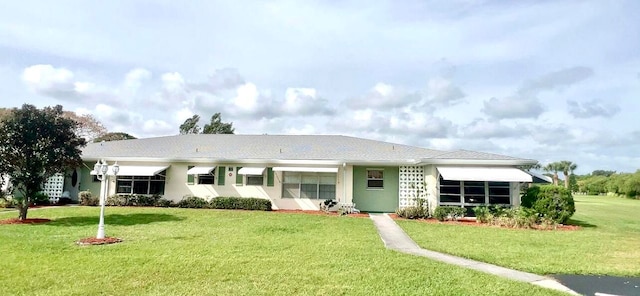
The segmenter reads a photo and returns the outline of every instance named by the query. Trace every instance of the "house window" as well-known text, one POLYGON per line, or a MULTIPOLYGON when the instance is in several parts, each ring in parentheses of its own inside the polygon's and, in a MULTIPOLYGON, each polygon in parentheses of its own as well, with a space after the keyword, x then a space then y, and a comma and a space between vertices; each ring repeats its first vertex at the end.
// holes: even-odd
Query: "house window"
POLYGON ((246 175, 246 185, 251 185, 262 186, 264 183, 264 179, 263 175, 246 175))
POLYGON ((384 171, 380 169, 368 169, 367 172, 367 188, 370 189, 383 189, 384 187, 384 180, 383 182, 384 176, 384 171))
POLYGON ((165 171, 164 171, 154 176, 117 176, 116 189, 117 194, 148 194, 150 195, 157 194, 161 195, 164 194, 165 182, 165 171))
POLYGON ((490 204, 503 204, 508 205, 511 203, 510 192, 510 184, 507 182, 488 182, 488 196, 490 204))
POLYGON ((447 205, 455 205, 467 207, 472 207, 483 204, 504 205, 510 205, 511 203, 509 182, 496 182, 474 181, 445 180, 440 176, 439 190, 440 188, 439 200, 440 204, 447 205))
POLYGON ((283 172, 283 185, 282 198, 297 198, 320 199, 335 199, 336 195, 336 186, 337 174, 333 173, 310 173, 288 172, 283 172))
POLYGON ((198 184, 214 184, 215 176, 215 175, 213 171, 209 174, 202 174, 198 175, 198 184))

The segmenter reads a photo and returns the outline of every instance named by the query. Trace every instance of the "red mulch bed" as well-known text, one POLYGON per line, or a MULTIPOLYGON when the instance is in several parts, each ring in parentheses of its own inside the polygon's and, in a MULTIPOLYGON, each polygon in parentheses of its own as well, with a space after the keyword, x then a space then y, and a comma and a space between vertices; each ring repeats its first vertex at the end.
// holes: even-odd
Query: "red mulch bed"
POLYGON ((93 237, 88 237, 90 238, 85 238, 80 240, 76 242, 78 245, 97 245, 112 244, 122 242, 122 239, 117 238, 113 237, 106 237, 102 239, 100 239, 93 237))
MULTIPOLYGON (((483 223, 478 223, 473 219, 464 218, 457 221, 439 221, 436 219, 430 218, 432 219, 421 219, 415 220, 420 222, 429 223, 445 224, 458 225, 472 226, 483 227, 491 227, 508 228, 510 227, 505 227, 483 223)), ((556 226, 554 230, 554 228, 543 228, 540 226, 531 229, 533 230, 550 230, 573 231, 580 230, 580 226, 572 225, 565 225, 561 224, 556 226)), ((399 216, 395 214, 388 214, 392 219, 401 220, 412 220, 410 219, 406 219, 399 216)))
MULTIPOLYGON (((337 212, 332 211, 328 213, 324 212, 325 211, 313 210, 293 210, 280 209, 276 210, 273 210, 273 212, 280 213, 287 213, 308 214, 315 215, 332 216, 339 216, 337 212)), ((345 215, 345 216, 352 217, 369 218, 369 214, 368 213, 364 213, 360 212, 362 213, 354 213, 345 215)))
POLYGON ((36 224, 47 223, 51 221, 50 219, 38 218, 30 218, 22 220, 20 220, 17 218, 12 218, 10 219, 0 220, 0 224, 36 224))

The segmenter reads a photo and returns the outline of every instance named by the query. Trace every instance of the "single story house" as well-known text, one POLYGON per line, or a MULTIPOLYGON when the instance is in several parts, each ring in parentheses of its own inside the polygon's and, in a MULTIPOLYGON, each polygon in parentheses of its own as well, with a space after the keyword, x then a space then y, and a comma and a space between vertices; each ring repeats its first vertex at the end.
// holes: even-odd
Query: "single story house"
POLYGON ((536 164, 536 160, 465 150, 443 151, 346 136, 332 135, 253 135, 192 134, 139 139, 115 141, 88 144, 82 151, 84 166, 67 175, 64 189, 76 198, 79 191, 89 190, 95 195, 99 195, 101 183, 92 171, 95 162, 104 158, 110 165, 117 162, 120 169, 118 174, 108 176, 108 194, 157 194, 176 202, 189 195, 202 197, 207 199, 219 196, 254 197, 270 199, 275 209, 318 209, 321 201, 331 199, 366 212, 392 212, 399 208, 415 204, 416 198, 426 198, 433 209, 437 205, 450 205, 470 208, 482 204, 520 205, 520 185, 532 182, 532 175, 521 170, 517 166, 536 164))

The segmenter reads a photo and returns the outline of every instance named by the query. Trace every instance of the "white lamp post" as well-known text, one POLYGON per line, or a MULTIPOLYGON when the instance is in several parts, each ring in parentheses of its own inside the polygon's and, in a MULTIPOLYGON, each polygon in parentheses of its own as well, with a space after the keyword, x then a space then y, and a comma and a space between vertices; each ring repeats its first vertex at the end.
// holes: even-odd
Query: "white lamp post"
MULTIPOLYGON (((104 239, 105 237, 104 214, 106 202, 106 197, 108 194, 108 173, 109 167, 106 161, 104 159, 97 162, 94 166, 94 171, 96 172, 97 178, 101 181, 100 204, 101 205, 100 216, 97 235, 96 238, 100 239, 104 239)), ((113 175, 116 176, 119 170, 117 162, 112 166, 113 175)))

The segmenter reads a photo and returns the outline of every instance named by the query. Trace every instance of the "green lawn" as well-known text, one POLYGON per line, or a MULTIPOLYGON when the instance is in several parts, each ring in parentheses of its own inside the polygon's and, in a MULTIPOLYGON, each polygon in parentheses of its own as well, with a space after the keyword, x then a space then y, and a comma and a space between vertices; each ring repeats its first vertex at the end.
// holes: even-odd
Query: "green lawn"
MULTIPOLYGON (((95 235, 99 209, 86 207, 32 210, 30 217, 56 219, 51 223, 39 225, 0 225, 0 251, 4 259, 0 261, 0 295, 84 295, 107 294, 197 295, 211 294, 220 295, 412 295, 560 295, 554 291, 416 257, 385 249, 370 219, 261 212, 176 209, 144 208, 107 208, 107 234, 123 238, 125 242, 113 245, 81 247, 73 244, 78 239, 95 235)), ((0 219, 14 217, 16 213, 0 213, 0 219)))
POLYGON ((583 226, 579 231, 543 231, 507 229, 458 225, 432 224, 415 221, 398 221, 402 228, 422 247, 525 271, 541 274, 598 274, 640 276, 640 200, 632 200, 618 197, 598 196, 575 196, 577 212, 571 222, 583 226))

